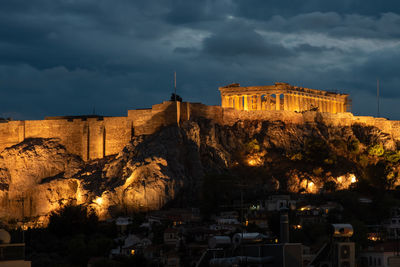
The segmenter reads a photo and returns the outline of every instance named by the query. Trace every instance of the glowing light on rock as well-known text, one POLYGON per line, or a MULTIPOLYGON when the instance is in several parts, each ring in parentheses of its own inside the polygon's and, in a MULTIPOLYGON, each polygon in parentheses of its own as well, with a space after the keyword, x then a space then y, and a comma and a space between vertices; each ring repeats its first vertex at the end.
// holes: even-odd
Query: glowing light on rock
POLYGON ((355 175, 351 173, 349 174, 343 175, 336 178, 336 183, 338 191, 339 190, 344 190, 349 188, 351 184, 353 184, 357 182, 357 179, 355 175))
POLYGON ((259 156, 261 155, 253 155, 247 159, 247 164, 250 166, 261 166, 263 163, 263 161, 261 157, 259 156))
POLYGON ((256 166, 257 164, 256 160, 254 159, 249 159, 248 162, 249 165, 252 166, 256 166))
POLYGON ((101 206, 103 203, 103 199, 101 197, 97 197, 94 201, 95 203, 101 206))
POLYGON ((315 184, 313 182, 309 182, 308 184, 308 188, 311 193, 315 193, 313 192, 316 191, 315 184))

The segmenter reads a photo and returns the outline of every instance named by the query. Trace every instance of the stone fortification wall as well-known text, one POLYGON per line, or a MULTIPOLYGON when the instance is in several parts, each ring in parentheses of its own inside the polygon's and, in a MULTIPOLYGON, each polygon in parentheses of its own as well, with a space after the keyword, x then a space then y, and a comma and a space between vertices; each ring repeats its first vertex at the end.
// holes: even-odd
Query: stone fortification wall
POLYGON ((98 118, 76 119, 35 120, 31 121, 12 121, 0 124, 0 151, 13 145, 17 144, 27 138, 57 138, 66 147, 69 152, 80 156, 85 160, 99 158, 109 155, 115 154, 119 152, 131 138, 131 122, 125 117, 110 117, 99 120, 98 118))
POLYGON ((209 106, 199 103, 190 103, 189 102, 190 118, 198 118, 202 117, 207 118, 216 122, 217 123, 224 124, 223 119, 223 112, 225 109, 219 106, 209 106))
POLYGON ((14 145, 24 140, 24 129, 23 122, 21 121, 11 121, 7 122, 0 122, 0 152, 4 150, 4 148, 14 145))
POLYGON ((153 105, 151 109, 133 110, 128 110, 128 117, 55 117, 44 120, 16 121, 0 122, 0 152, 6 148, 17 144, 28 138, 58 138, 62 144, 66 147, 69 152, 81 156, 83 160, 97 159, 102 157, 119 153, 134 135, 148 135, 154 133, 164 126, 175 124, 181 120, 185 120, 189 119, 189 103, 183 103, 167 101, 161 104, 153 105))
POLYGON ((382 118, 377 118, 365 116, 355 116, 350 113, 333 113, 312 111, 301 113, 283 110, 259 110, 247 111, 230 108, 223 108, 219 106, 210 106, 199 103, 176 102, 166 101, 161 104, 153 105, 151 109, 128 110, 128 117, 103 117, 87 118, 83 117, 69 118, 58 117, 53 119, 26 121, 10 121, 0 123, 0 152, 7 147, 17 144, 28 138, 58 138, 68 151, 82 157, 83 160, 95 159, 119 153, 130 140, 134 136, 153 134, 161 128, 170 125, 176 125, 188 120, 202 117, 223 125, 233 125, 236 121, 251 120, 282 121, 295 124, 322 122, 328 125, 339 126, 350 126, 354 124, 362 124, 376 127, 389 134, 395 139, 400 141, 400 121, 392 121, 382 118))
POLYGON ((351 113, 347 112, 334 114, 334 113, 310 111, 302 113, 298 113, 289 111, 239 111, 232 108, 223 108, 223 118, 222 123, 224 124, 231 125, 240 120, 258 120, 279 121, 283 121, 286 123, 292 123, 297 124, 321 122, 327 125, 338 126, 350 126, 355 124, 359 124, 376 127, 382 131, 391 135, 396 140, 400 141, 400 121, 393 121, 383 118, 377 118, 370 116, 355 116, 351 113))
POLYGON ((132 121, 132 126, 134 130, 134 136, 152 134, 161 128, 161 127, 177 123, 177 119, 181 102, 176 102, 166 101, 161 104, 153 105, 151 109, 128 110, 128 120, 132 121))

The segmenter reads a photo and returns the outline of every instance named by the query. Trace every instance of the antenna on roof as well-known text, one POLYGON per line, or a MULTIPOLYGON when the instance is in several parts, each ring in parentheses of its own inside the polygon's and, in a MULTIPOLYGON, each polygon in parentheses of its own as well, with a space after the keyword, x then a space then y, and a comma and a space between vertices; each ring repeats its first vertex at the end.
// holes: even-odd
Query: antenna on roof
POLYGON ((380 108, 379 93, 379 79, 377 79, 377 117, 381 116, 380 115, 380 108))
POLYGON ((176 70, 174 73, 174 100, 176 103, 176 70))

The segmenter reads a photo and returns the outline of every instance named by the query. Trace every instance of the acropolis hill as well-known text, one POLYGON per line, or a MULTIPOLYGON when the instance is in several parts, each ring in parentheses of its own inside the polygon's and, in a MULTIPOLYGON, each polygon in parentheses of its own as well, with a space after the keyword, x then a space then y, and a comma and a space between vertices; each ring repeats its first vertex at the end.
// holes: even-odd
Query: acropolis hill
POLYGON ((144 209, 158 209, 179 196, 195 200, 209 175, 226 174, 254 184, 248 188, 250 195, 281 192, 302 193, 312 193, 323 192, 325 183, 334 184, 339 190, 346 189, 356 177, 362 179, 367 166, 373 168, 378 160, 388 166, 391 189, 400 185, 400 122, 375 117, 355 116, 349 112, 350 102, 349 95, 292 86, 282 82, 274 85, 242 87, 237 84, 220 87, 222 106, 210 106, 198 103, 167 101, 161 104, 153 105, 151 109, 129 110, 126 117, 80 116, 48 117, 43 120, 23 121, 0 121, 0 220, 6 221, 28 217, 37 222, 44 222, 49 213, 67 204, 83 204, 93 209, 103 218, 144 209), (377 150, 385 154, 374 155, 377 150))
POLYGON ((162 104, 153 105, 151 109, 128 110, 126 117, 76 116, 47 117, 43 120, 7 121, 0 121, 0 152, 6 148, 19 143, 28 138, 58 138, 70 153, 78 155, 84 160, 96 159, 119 153, 133 136, 149 135, 168 125, 175 125, 194 118, 203 117, 222 125, 231 125, 240 120, 254 120, 283 121, 287 123, 301 124, 314 121, 318 119, 332 125, 348 126, 357 123, 374 126, 393 136, 396 140, 400 140, 400 122, 366 116, 356 116, 348 112, 351 104, 347 94, 340 94, 319 90, 297 87, 284 83, 277 83, 271 86, 261 86, 241 87, 237 84, 220 87, 222 106, 210 106, 198 103, 164 101, 162 104), (304 112, 313 110, 319 112, 304 112))

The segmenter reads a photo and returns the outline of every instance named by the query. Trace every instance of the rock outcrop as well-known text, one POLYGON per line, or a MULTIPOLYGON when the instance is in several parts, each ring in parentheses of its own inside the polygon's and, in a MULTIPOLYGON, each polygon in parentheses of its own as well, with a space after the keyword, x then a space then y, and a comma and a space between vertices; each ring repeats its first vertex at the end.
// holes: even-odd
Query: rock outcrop
MULTIPOLYGON (((28 139, 19 144, 5 149, 0 155, 0 217, 4 220, 20 220, 23 216, 40 222, 53 211, 66 204, 83 204, 91 207, 103 218, 122 212, 128 212, 140 209, 158 209, 181 193, 195 197, 198 193, 205 175, 242 175, 250 185, 248 190, 272 192, 281 191, 300 193, 316 193, 322 190, 339 190, 347 188, 356 181, 360 171, 359 163, 372 145, 381 144, 384 150, 396 152, 397 144, 391 137, 376 128, 359 125, 347 126, 329 126, 317 120, 306 124, 287 124, 283 122, 259 121, 240 121, 232 125, 221 125, 206 119, 199 119, 187 121, 178 126, 168 126, 151 135, 134 137, 119 154, 92 161, 84 162, 76 155, 71 154, 57 139, 28 139)), ((394 178, 397 182, 398 169, 396 164, 393 168, 394 178)))

